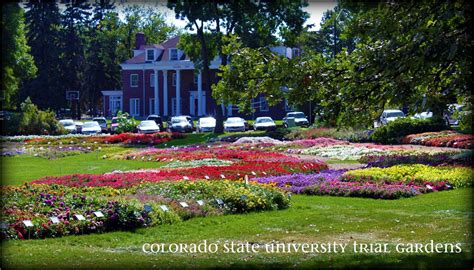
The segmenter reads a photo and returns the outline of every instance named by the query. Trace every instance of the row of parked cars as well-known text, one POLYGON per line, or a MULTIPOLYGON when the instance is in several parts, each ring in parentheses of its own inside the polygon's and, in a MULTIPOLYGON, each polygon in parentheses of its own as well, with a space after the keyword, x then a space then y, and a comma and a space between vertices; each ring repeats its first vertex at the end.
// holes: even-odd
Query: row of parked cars
MULTIPOLYGON (((157 115, 150 115, 136 127, 136 132, 145 134, 163 131, 177 132, 184 133, 197 131, 198 132, 213 132, 216 125, 216 120, 213 116, 199 118, 196 125, 191 117, 186 115, 172 117, 167 123, 166 128, 161 117, 157 115)), ((119 117, 113 117, 108 127, 106 117, 96 117, 91 120, 83 123, 74 121, 71 119, 65 119, 59 121, 70 133, 95 134, 106 132, 115 133, 119 124, 119 117)), ((224 132, 243 132, 250 129, 259 130, 272 130, 276 129, 277 125, 271 117, 257 117, 252 127, 250 127, 247 121, 240 117, 228 117, 224 123, 224 132)), ((309 123, 305 115, 301 112, 292 112, 287 114, 283 121, 285 127, 300 126, 308 126, 309 123)))
MULTIPOLYGON (((459 125, 459 122, 462 115, 470 112, 464 110, 465 106, 458 104, 449 104, 447 110, 443 114, 443 118, 447 127, 459 125)), ((407 116, 401 110, 395 109, 388 110, 384 110, 380 117, 377 121, 376 126, 381 125, 385 125, 392 121, 393 121, 399 118, 404 118, 407 116)), ((433 113, 429 110, 424 112, 417 113, 411 117, 417 119, 428 119, 433 117, 433 113)))

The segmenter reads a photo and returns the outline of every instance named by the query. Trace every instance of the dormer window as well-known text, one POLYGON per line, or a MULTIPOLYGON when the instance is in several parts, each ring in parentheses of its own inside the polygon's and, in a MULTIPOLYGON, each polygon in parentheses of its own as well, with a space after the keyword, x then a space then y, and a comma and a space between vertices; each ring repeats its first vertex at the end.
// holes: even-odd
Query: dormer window
POLYGON ((155 60, 155 56, 154 51, 153 49, 150 49, 146 50, 146 61, 153 61, 155 60))
POLYGON ((171 61, 176 60, 178 60, 178 49, 170 49, 169 53, 170 52, 169 60, 171 61))

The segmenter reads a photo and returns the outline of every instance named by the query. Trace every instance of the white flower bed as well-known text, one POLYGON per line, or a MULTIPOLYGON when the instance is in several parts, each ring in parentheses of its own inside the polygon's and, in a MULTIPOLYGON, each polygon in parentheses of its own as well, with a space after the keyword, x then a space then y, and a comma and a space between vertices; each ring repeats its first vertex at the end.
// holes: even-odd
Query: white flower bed
POLYGON ((212 166, 225 166, 233 164, 233 162, 229 160, 211 159, 201 159, 203 160, 182 161, 174 161, 163 166, 162 168, 176 168, 191 167, 212 166))
POLYGON ((336 159, 343 160, 355 160, 359 159, 362 155, 374 155, 387 153, 387 150, 373 149, 375 148, 358 147, 347 145, 335 145, 331 146, 323 147, 316 146, 305 149, 301 151, 302 154, 313 155, 321 157, 336 159))
POLYGON ((267 144, 283 144, 284 142, 268 137, 242 137, 233 143, 236 144, 258 144, 262 143, 267 144))

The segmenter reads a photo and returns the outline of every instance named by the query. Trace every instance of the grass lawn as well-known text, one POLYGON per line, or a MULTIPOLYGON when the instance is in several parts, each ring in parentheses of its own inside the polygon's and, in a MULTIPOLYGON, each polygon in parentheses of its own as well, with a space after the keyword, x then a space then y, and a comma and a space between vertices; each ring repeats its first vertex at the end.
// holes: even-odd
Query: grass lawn
POLYGON ((308 196, 297 195, 292 198, 292 207, 286 210, 239 215, 198 218, 172 225, 165 225, 129 232, 120 232, 66 237, 55 239, 2 242, 3 267, 77 267, 94 268, 98 267, 123 268, 124 266, 173 268, 192 267, 250 267, 260 265, 270 268, 281 267, 372 267, 382 263, 396 268, 407 267, 413 268, 456 267, 469 265, 471 246, 471 223, 472 219, 471 196, 472 188, 428 194, 412 198, 391 201, 355 198, 308 196), (286 243, 325 243, 329 242, 350 243, 346 253, 331 254, 275 253, 266 253, 262 250, 256 254, 248 253, 236 254, 224 253, 222 246, 227 241, 239 241, 263 244, 275 241, 286 243), (218 243, 220 250, 217 254, 144 254, 141 247, 145 243, 200 243, 206 239, 209 243, 218 243), (461 243, 463 254, 397 254, 393 245, 401 243, 429 243, 430 239, 437 243, 461 243), (353 241, 360 243, 388 243, 391 253, 387 254, 355 254, 352 250, 353 241))
POLYGON ((55 176, 80 173, 83 174, 97 174, 119 170, 129 170, 145 168, 155 168, 161 165, 157 162, 145 162, 137 160, 108 160, 102 159, 102 155, 108 155, 129 149, 125 147, 114 147, 110 148, 104 148, 100 151, 50 160, 43 158, 28 156, 1 157, 2 173, 1 171, 2 185, 16 184, 20 184, 34 180, 44 176, 55 176))

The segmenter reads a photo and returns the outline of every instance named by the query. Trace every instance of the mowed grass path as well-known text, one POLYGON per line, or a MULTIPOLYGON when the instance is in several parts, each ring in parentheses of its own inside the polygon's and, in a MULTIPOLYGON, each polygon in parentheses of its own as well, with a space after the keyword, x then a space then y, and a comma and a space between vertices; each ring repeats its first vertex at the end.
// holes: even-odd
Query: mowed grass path
POLYGON ((198 267, 219 268, 264 266, 268 268, 285 267, 373 267, 381 264, 394 267, 426 268, 447 267, 451 268, 469 265, 471 258, 471 220, 472 216, 471 199, 472 188, 433 193, 412 198, 391 201, 355 198, 308 196, 297 195, 293 197, 291 207, 286 210, 236 215, 197 218, 177 224, 160 226, 138 230, 134 232, 117 232, 66 237, 55 239, 2 242, 3 267, 27 268, 36 267, 98 268, 96 267, 121 268, 125 266, 171 268, 198 267), (362 243, 389 243, 392 251, 390 254, 354 254, 348 247, 348 252, 335 254, 304 254, 300 253, 276 254, 261 252, 257 254, 248 253, 234 254, 224 253, 222 246, 226 241, 238 241, 264 244, 276 241, 283 243, 320 243, 333 242, 350 244, 354 241, 362 243), (147 243, 199 243, 206 240, 210 243, 219 243, 221 250, 215 254, 165 254, 147 255, 142 252, 142 244, 147 243), (401 243, 429 243, 430 239, 440 243, 460 243, 464 252, 460 254, 400 254, 395 252, 394 245, 401 243))

